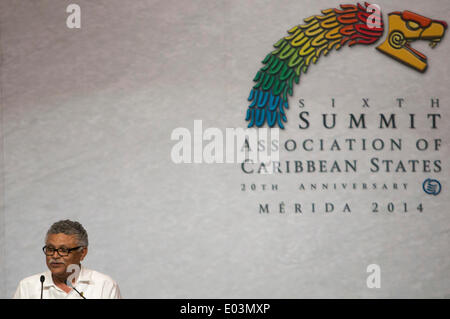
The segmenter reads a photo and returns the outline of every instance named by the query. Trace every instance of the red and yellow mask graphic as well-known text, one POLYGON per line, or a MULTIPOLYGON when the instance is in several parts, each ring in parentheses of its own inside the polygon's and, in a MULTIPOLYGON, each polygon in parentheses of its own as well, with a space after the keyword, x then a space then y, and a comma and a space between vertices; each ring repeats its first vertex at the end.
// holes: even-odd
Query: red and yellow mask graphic
POLYGON ((386 40, 376 48, 391 57, 421 72, 425 71, 427 67, 427 56, 411 47, 411 42, 418 40, 425 40, 430 41, 430 46, 433 48, 440 42, 447 28, 447 23, 443 21, 433 20, 409 11, 395 12, 389 14, 389 32, 386 40))

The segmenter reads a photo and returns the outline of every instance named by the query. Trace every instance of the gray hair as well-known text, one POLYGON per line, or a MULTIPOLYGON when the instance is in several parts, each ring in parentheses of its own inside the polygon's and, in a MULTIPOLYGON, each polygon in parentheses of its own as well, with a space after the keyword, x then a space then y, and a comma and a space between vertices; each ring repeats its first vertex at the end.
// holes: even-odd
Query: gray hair
POLYGON ((61 220, 56 222, 51 226, 47 232, 46 237, 46 241, 50 234, 57 234, 62 233, 68 235, 76 235, 78 241, 78 245, 85 247, 89 246, 88 245, 88 235, 86 231, 82 225, 78 222, 69 220, 61 220))

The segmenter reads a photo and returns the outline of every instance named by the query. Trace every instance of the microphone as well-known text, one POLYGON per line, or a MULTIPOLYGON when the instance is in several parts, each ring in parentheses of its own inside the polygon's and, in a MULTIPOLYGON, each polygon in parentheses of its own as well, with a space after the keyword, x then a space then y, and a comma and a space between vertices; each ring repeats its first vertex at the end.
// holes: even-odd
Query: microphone
POLYGON ((74 286, 71 286, 73 290, 74 289, 83 299, 86 299, 83 294, 84 293, 80 293, 74 286))
POLYGON ((66 285, 70 287, 75 291, 77 292, 79 296, 80 296, 84 299, 86 299, 81 291, 81 294, 68 279, 67 281, 66 279, 66 285))
POLYGON ((66 279, 66 285, 70 287, 75 291, 76 291, 78 295, 82 297, 84 299, 86 299, 83 294, 81 291, 81 293, 74 287, 73 282, 74 278, 79 274, 80 270, 80 265, 79 265, 72 264, 68 266, 68 268, 67 272, 72 271, 73 271, 71 275, 66 279))
POLYGON ((41 290, 40 299, 43 299, 43 284, 45 280, 45 276, 43 275, 42 275, 40 277, 41 286, 41 290))

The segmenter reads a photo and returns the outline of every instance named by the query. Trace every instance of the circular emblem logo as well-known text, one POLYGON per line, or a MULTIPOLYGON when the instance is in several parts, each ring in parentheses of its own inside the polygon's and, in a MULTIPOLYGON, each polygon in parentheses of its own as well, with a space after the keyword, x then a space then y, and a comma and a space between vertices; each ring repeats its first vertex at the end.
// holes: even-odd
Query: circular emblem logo
POLYGON ((423 183, 423 188, 424 192, 430 195, 438 195, 441 191, 441 185, 439 181, 434 179, 426 179, 423 183))

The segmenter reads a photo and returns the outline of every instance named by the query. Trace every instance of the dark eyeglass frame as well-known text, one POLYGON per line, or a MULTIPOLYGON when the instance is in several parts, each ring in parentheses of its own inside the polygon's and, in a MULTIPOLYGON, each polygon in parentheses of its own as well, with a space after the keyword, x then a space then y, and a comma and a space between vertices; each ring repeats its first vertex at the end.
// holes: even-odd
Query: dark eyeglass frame
POLYGON ((56 250, 57 254, 61 257, 65 257, 68 256, 71 252, 80 248, 85 247, 83 246, 79 246, 71 248, 57 248, 59 249, 48 247, 46 244, 42 249, 45 255, 48 256, 53 256, 56 250), (52 252, 51 254, 46 252, 46 249, 50 249, 52 252), (67 251, 67 253, 61 253, 62 249, 63 251, 67 251))

